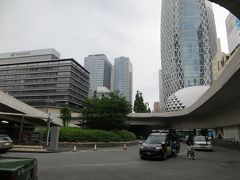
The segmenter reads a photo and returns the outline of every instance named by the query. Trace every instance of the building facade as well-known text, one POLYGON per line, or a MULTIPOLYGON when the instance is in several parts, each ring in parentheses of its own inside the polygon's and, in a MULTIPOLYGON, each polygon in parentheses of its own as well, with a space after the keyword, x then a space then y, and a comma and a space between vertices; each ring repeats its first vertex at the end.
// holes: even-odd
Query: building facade
POLYGON ((53 49, 43 49, 45 50, 40 50, 6 53, 0 54, 0 90, 1 90, 30 105, 37 108, 42 109, 46 108, 47 109, 51 107, 60 109, 61 108, 67 106, 74 110, 80 110, 83 106, 85 97, 87 97, 89 89, 89 72, 73 59, 60 59, 60 54, 53 49))
POLYGON ((160 112, 160 102, 154 102, 153 107, 153 112, 158 113, 160 112))
MULTIPOLYGON (((212 84, 212 60, 216 52, 216 33, 213 13, 210 3, 204 0, 163 0, 162 3, 161 26, 161 53, 162 75, 164 101, 165 105, 169 96, 181 89, 186 87, 203 85, 208 86, 212 84)), ((165 106, 165 110, 168 111, 168 110, 165 106)))
POLYGON ((89 56, 84 58, 84 66, 86 69, 86 70, 90 72, 90 83, 89 96, 91 96, 93 95, 93 91, 99 87, 105 87, 109 89, 110 91, 111 87, 111 77, 112 65, 104 54, 95 54, 93 55, 89 55, 89 56))
POLYGON ((133 69, 132 64, 128 57, 119 57, 114 59, 114 92, 116 92, 123 96, 132 104, 132 99, 133 81, 133 69))
POLYGON ((237 47, 239 43, 240 45, 240 20, 232 14, 230 12, 229 14, 225 21, 227 34, 227 39, 228 43, 229 53, 231 54, 236 47, 237 47))
POLYGON ((229 55, 222 52, 221 49, 220 39, 218 37, 217 40, 217 52, 214 58, 213 59, 212 63, 213 73, 213 79, 214 81, 218 79, 219 76, 222 72, 229 62, 229 55))
POLYGON ((165 108, 164 96, 163 92, 163 88, 162 73, 162 69, 160 69, 159 72, 159 97, 160 107, 160 111, 163 112, 165 108))

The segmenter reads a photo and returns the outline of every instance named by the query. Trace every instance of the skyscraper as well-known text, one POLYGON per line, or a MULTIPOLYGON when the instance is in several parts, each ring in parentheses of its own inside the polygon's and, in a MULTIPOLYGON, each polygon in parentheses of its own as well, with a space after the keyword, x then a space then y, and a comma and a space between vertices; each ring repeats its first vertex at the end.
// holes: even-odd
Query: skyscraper
POLYGON ((132 102, 132 88, 133 84, 132 80, 133 76, 133 69, 132 64, 129 59, 128 57, 118 57, 120 58, 115 58, 114 65, 114 91, 125 97, 131 104, 132 102))
POLYGON ((230 12, 229 14, 225 21, 227 33, 227 39, 228 43, 229 53, 232 53, 235 48, 240 44, 240 20, 232 14, 230 12))
POLYGON ((90 56, 84 58, 84 68, 86 68, 90 73, 90 86, 89 95, 91 96, 94 90, 96 90, 97 87, 105 87, 109 89, 110 91, 111 87, 111 73, 112 65, 104 54, 96 54, 92 55, 88 55, 90 56))
POLYGON ((204 0, 162 0, 161 29, 161 53, 162 73, 162 77, 164 101, 166 103, 168 97, 179 90, 183 88, 191 86, 208 85, 212 84, 212 69, 211 62, 216 52, 216 33, 214 19, 211 4, 204 0))

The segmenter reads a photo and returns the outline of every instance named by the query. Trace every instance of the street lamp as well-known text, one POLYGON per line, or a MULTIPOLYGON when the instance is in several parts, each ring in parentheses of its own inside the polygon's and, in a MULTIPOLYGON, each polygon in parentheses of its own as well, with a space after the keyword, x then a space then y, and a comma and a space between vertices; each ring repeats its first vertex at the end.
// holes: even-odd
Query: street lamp
POLYGON ((48 114, 47 123, 47 133, 46 142, 46 146, 50 145, 49 144, 50 129, 50 125, 52 121, 51 116, 51 112, 50 114, 48 107, 49 109, 49 101, 50 103, 49 99, 49 95, 47 99, 47 103, 46 106, 47 104, 46 110, 47 112, 46 113, 48 114))
POLYGON ((52 121, 51 117, 51 113, 48 113, 47 126, 47 133, 46 146, 50 145, 49 144, 50 128, 50 125, 52 121))

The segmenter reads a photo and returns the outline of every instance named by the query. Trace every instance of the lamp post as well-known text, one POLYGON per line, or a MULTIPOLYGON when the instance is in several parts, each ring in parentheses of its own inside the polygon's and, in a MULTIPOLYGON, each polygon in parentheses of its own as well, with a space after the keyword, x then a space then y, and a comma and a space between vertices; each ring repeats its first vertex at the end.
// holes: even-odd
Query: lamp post
POLYGON ((50 128, 51 120, 51 115, 52 114, 48 113, 47 126, 47 133, 46 146, 50 145, 49 144, 50 128))
POLYGON ((47 133, 46 142, 46 146, 50 145, 49 144, 50 129, 51 119, 51 114, 48 109, 49 107, 49 95, 47 99, 46 113, 48 114, 47 123, 47 133))

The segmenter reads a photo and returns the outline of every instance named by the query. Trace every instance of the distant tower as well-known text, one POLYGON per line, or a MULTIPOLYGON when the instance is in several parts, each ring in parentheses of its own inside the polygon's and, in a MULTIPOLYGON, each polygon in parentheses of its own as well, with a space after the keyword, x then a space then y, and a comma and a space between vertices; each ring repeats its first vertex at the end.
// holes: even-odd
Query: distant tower
POLYGON ((233 53, 231 52, 239 45, 240 41, 240 20, 232 14, 230 12, 229 14, 225 21, 227 33, 227 37, 228 43, 229 53, 233 53))
POLYGON ((120 58, 115 58, 114 65, 114 91, 119 93, 123 96, 132 104, 132 98, 133 76, 133 69, 132 64, 128 57, 118 57, 120 58))
POLYGON ((111 87, 111 75, 112 65, 104 54, 96 54, 92 55, 88 55, 90 56, 84 58, 84 66, 90 73, 90 86, 89 95, 91 96, 93 95, 93 91, 97 89, 97 87, 105 87, 109 89, 110 91, 111 87))
POLYGON ((204 0, 163 0, 162 3, 161 28, 161 53, 162 73, 162 77, 164 101, 166 103, 168 97, 179 90, 188 86, 211 85, 212 81, 212 60, 216 52, 216 33, 214 19, 211 4, 204 0))

